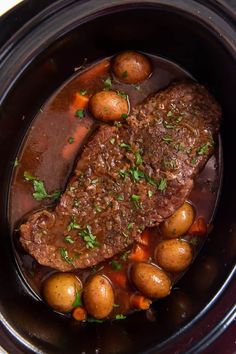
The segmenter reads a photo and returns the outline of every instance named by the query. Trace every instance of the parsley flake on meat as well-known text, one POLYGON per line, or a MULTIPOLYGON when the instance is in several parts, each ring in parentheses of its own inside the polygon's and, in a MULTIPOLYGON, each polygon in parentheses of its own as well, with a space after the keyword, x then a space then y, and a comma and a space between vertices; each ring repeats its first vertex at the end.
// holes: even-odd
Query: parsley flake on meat
POLYGON ((95 237, 92 233, 91 226, 89 225, 87 225, 85 229, 79 232, 79 235, 82 237, 86 244, 86 247, 89 248, 99 247, 100 245, 98 241, 96 239, 96 235, 95 237))

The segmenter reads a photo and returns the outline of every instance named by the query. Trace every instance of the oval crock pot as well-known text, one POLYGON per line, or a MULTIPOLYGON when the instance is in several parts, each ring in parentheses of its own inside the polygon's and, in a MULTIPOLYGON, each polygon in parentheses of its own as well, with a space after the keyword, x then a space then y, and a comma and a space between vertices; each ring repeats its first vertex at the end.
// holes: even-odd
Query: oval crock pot
POLYGON ((164 0, 140 1, 117 0, 59 1, 26 1, 0 20, 0 152, 1 156, 0 183, 0 311, 1 329, 0 344, 11 353, 41 352, 46 353, 201 353, 230 325, 235 315, 235 283, 236 225, 235 211, 236 189, 236 31, 234 26, 235 16, 229 6, 222 5, 222 1, 164 0), (224 151, 224 176, 221 196, 212 231, 196 260, 169 297, 154 304, 155 318, 148 321, 144 312, 134 314, 122 321, 98 324, 81 324, 60 315, 47 308, 45 304, 33 296, 22 278, 13 256, 12 241, 8 224, 8 193, 15 159, 25 134, 37 111, 58 86, 73 74, 75 68, 83 64, 85 58, 90 62, 124 49, 134 49, 161 56, 174 61, 186 69, 198 80, 208 86, 223 107, 222 139, 224 151))

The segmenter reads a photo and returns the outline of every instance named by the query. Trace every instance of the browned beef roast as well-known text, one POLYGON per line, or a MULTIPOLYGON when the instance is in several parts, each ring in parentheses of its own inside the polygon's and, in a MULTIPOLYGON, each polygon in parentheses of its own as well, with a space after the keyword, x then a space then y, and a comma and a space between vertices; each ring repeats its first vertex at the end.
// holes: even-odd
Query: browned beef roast
POLYGON ((85 147, 78 161, 74 175, 71 179, 55 210, 51 212, 44 210, 33 214, 20 228, 20 240, 23 246, 39 263, 64 271, 92 266, 122 251, 129 245, 139 238, 143 228, 157 225, 179 208, 188 196, 193 186, 193 180, 213 152, 214 138, 218 132, 221 113, 220 107, 203 86, 195 83, 177 83, 153 96, 134 109, 124 125, 120 127, 102 125, 85 147))

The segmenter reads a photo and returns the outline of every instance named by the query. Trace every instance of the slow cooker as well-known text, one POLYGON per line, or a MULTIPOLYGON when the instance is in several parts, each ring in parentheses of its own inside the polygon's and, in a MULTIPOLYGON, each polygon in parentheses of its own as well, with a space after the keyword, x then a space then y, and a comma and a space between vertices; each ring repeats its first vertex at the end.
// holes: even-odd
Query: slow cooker
POLYGON ((26 0, 0 19, 0 146, 1 160, 0 177, 1 181, 0 192, 0 251, 0 314, 1 328, 0 345, 10 353, 152 353, 198 353, 207 352, 214 347, 215 352, 223 353, 225 348, 217 348, 213 343, 232 324, 236 313, 235 296, 236 286, 235 279, 236 229, 235 207, 236 193, 235 183, 236 179, 236 141, 235 137, 236 125, 236 54, 235 1, 171 0, 86 0, 26 0), (149 321, 142 312, 133 314, 123 321, 94 324, 79 324, 48 309, 43 302, 34 297, 18 270, 13 254, 12 241, 8 223, 8 196, 14 160, 30 124, 40 107, 59 86, 73 74, 74 68, 80 66, 86 57, 88 63, 122 50, 130 48, 157 55, 169 59, 182 66, 200 82, 208 86, 223 108, 223 121, 221 133, 224 155, 224 171, 222 191, 211 232, 200 253, 190 270, 186 273, 170 296, 154 304, 155 320, 149 321), (49 65, 52 60, 56 63, 57 70, 49 65))

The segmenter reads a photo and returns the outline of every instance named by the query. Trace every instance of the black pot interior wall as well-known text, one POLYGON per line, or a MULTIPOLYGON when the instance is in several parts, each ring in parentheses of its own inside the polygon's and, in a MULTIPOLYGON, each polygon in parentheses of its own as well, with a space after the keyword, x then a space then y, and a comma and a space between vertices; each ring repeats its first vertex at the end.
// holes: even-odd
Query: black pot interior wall
MULTIPOLYGON (((139 353, 160 345, 173 334, 177 335, 180 328, 190 322, 193 317, 203 310, 223 284, 234 263, 236 244, 235 240, 236 232, 233 225, 235 192, 234 184, 236 171, 232 168, 235 148, 236 108, 234 96, 236 89, 236 65, 234 60, 216 36, 199 22, 183 14, 179 14, 166 10, 138 10, 134 9, 100 17, 82 25, 58 40, 31 63, 1 106, 0 132, 1 171, 0 176, 2 182, 0 195, 1 207, 5 212, 1 217, 1 231, 0 246, 2 251, 0 273, 0 286, 1 290, 0 309, 3 316, 10 326, 31 345, 46 352, 58 351, 62 352, 79 352, 94 353, 96 348, 101 348, 101 353, 139 353), (206 84, 215 95, 223 107, 224 119, 222 130, 224 150, 225 175, 221 202, 216 216, 213 230, 200 255, 191 268, 178 285, 177 289, 167 299, 157 302, 154 306, 156 314, 154 321, 148 321, 144 313, 133 314, 126 320, 110 324, 88 325, 76 323, 61 316, 48 309, 43 303, 28 295, 28 290, 19 276, 13 258, 9 231, 7 225, 7 193, 14 160, 18 149, 33 117, 49 96, 58 86, 73 74, 75 68, 83 64, 85 57, 88 63, 105 56, 113 54, 124 49, 134 49, 162 56, 172 60, 184 67, 200 82, 206 84)), ((196 339, 199 334, 195 333, 196 339)))

